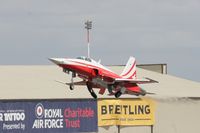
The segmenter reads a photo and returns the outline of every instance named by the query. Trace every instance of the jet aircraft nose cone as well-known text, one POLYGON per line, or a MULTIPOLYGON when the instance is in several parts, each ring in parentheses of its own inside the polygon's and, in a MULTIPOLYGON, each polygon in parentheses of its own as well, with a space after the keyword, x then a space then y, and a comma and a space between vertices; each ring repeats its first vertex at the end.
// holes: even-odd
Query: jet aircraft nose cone
POLYGON ((58 65, 61 64, 65 63, 64 62, 64 59, 62 58, 49 58, 50 61, 58 65))

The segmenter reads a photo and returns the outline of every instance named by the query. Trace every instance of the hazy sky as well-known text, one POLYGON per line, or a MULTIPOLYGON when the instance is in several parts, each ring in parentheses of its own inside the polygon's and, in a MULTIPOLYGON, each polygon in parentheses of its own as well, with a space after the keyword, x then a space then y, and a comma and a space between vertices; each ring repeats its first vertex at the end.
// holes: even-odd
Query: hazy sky
POLYGON ((87 55, 86 31, 84 28, 84 22, 88 19, 93 20, 93 28, 91 32, 91 57, 97 60, 101 59, 103 64, 107 65, 112 64, 125 64, 130 56, 136 57, 138 64, 151 63, 168 63, 168 73, 174 75, 193 80, 200 81, 200 31, 200 0, 0 0, 0 65, 17 65, 21 64, 25 65, 40 64, 53 64, 46 59, 49 57, 75 57, 81 55, 87 55))

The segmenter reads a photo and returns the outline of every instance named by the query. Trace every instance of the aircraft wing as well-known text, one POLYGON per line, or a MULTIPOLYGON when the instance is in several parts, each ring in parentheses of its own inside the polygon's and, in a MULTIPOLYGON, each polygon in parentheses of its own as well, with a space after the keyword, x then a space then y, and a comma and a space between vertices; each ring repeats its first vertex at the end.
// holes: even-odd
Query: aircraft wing
MULTIPOLYGON (((69 85, 69 86, 73 84, 73 85, 77 86, 75 85, 80 86, 86 86, 86 81, 82 80, 84 81, 72 82, 74 83, 68 83, 56 80, 55 81, 57 82, 65 85, 69 85)), ((100 88, 98 86, 94 85, 91 87, 96 88, 100 88)))
POLYGON ((158 83, 158 81, 148 78, 138 79, 129 79, 121 78, 117 78, 113 81, 117 83, 124 82, 126 82, 140 84, 153 83, 158 83))
MULTIPOLYGON (((86 81, 79 81, 77 82, 73 82, 74 85, 86 85, 86 81)), ((55 80, 56 82, 67 85, 72 85, 72 83, 67 83, 60 81, 55 80)))

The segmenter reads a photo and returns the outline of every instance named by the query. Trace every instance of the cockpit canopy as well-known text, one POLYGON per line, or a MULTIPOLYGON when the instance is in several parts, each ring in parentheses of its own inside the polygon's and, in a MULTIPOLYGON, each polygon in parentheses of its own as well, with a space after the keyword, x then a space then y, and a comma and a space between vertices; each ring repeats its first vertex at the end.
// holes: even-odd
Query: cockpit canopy
POLYGON ((82 56, 76 58, 78 59, 85 60, 85 61, 92 62, 92 60, 90 58, 82 56))

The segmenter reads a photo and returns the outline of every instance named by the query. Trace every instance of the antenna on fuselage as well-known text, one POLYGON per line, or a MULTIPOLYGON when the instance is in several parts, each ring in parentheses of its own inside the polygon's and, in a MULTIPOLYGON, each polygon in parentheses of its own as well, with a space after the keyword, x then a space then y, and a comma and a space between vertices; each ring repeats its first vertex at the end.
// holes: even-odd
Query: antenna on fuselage
POLYGON ((90 38, 89 34, 90 36, 89 32, 92 28, 92 21, 87 20, 85 23, 85 27, 87 30, 87 37, 88 51, 88 55, 87 55, 89 59, 90 57, 90 38))

